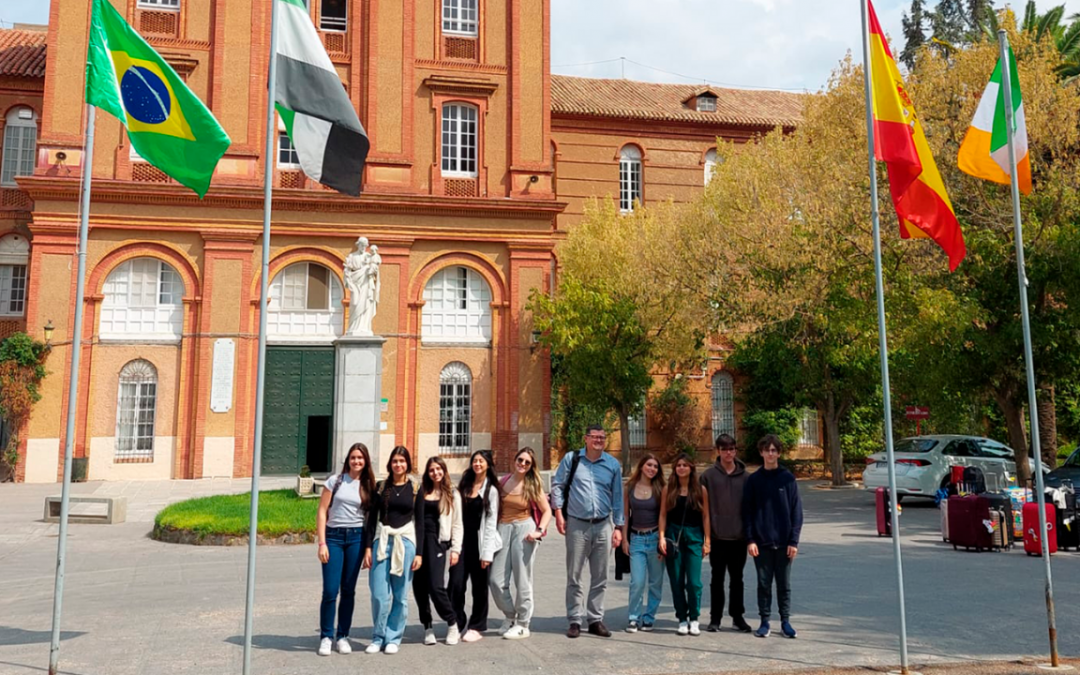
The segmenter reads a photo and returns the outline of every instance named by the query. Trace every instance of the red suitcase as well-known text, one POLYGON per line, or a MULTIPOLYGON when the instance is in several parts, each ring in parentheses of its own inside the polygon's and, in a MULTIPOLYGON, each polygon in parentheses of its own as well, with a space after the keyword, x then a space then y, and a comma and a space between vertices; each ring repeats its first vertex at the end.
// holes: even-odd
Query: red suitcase
MULTIPOLYGON (((1032 502, 1024 503, 1022 517, 1024 536, 1024 550, 1029 555, 1041 555, 1042 551, 1041 544, 1038 534, 1040 530, 1038 507, 1038 502, 1032 502)), ((1056 510, 1053 504, 1047 502, 1045 506, 1048 552, 1052 554, 1057 552, 1056 510)))
POLYGON ((878 487, 875 491, 875 505, 877 528, 877 532, 878 536, 891 536, 892 531, 891 528, 890 503, 888 488, 878 487))
POLYGON ((968 550, 973 548, 977 551, 992 550, 994 546, 991 527, 990 504, 986 498, 978 495, 950 496, 947 514, 948 520, 949 539, 955 549, 962 547, 968 550))

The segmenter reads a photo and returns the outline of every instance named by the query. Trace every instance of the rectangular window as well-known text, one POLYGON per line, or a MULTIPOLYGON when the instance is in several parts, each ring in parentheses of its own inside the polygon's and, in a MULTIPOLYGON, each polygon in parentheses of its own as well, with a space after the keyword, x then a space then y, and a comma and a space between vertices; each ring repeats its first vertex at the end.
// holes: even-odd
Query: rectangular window
POLYGON ((448 454, 468 453, 470 448, 470 424, 471 384, 459 382, 440 383, 440 411, 439 444, 441 453, 448 454))
POLYGON ((17 186, 15 176, 33 175, 35 161, 37 125, 27 125, 9 122, 5 128, 2 158, 2 168, 0 168, 0 185, 12 187, 17 186))
POLYGON ((620 162, 620 210, 627 213, 633 211, 635 200, 641 202, 641 161, 624 159, 620 162))
POLYGON ((800 432, 798 444, 800 445, 821 446, 819 431, 818 416, 818 410, 811 408, 805 408, 801 414, 799 424, 799 430, 800 432))
POLYGON ((443 0, 443 32, 474 36, 478 33, 478 22, 477 0, 443 0))
POLYGON ((320 8, 320 28, 325 31, 337 31, 339 32, 347 30, 347 0, 322 0, 320 8))
POLYGON ((318 310, 324 310, 329 309, 330 301, 330 270, 320 265, 308 264, 307 309, 318 310))
POLYGON ((709 96, 699 96, 697 99, 697 110, 701 112, 716 112, 716 98, 709 96))
POLYGON ((153 459, 154 419, 155 415, 156 383, 152 381, 125 382, 121 381, 120 386, 120 395, 118 415, 116 459, 121 460, 149 461, 153 459))
POLYGON ((138 7, 144 9, 171 9, 178 10, 180 6, 180 0, 138 0, 138 7))
POLYGON ((477 109, 470 106, 452 104, 443 106, 442 133, 442 175, 452 177, 477 177, 477 109))
POLYGON ((0 316, 22 316, 25 311, 26 287, 26 265, 0 265, 0 316))
POLYGON ((294 145, 286 132, 283 131, 279 133, 278 144, 278 166, 281 168, 298 168, 300 164, 298 153, 294 145))
POLYGON ((630 439, 630 447, 634 449, 642 449, 646 447, 647 433, 647 418, 646 411, 643 404, 641 411, 637 416, 628 417, 628 431, 630 439))

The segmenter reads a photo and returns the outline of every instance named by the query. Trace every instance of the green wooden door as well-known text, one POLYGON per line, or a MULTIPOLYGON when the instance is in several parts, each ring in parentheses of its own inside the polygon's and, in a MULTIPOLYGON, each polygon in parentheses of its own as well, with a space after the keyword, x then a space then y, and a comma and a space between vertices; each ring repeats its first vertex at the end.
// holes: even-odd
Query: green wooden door
POLYGON ((269 347, 267 351, 266 365, 262 474, 296 474, 301 466, 309 462, 309 458, 325 458, 322 464, 329 467, 330 441, 320 434, 315 440, 320 447, 309 448, 310 417, 330 417, 332 423, 334 378, 334 352, 332 347, 269 347))

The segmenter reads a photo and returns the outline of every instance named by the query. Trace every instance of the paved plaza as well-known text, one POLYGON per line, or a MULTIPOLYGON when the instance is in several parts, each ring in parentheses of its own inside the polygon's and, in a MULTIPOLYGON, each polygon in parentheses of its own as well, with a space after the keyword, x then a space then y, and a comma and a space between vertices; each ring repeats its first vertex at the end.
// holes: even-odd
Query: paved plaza
MULTIPOLYGON (((497 639, 493 631, 480 643, 430 647, 419 644, 422 634, 414 606, 400 654, 316 657, 318 604, 321 586, 314 546, 259 547, 253 671, 260 674, 351 673, 377 667, 436 675, 469 672, 473 675, 553 672, 562 675, 693 673, 888 666, 898 663, 896 593, 890 540, 875 536, 872 496, 864 492, 819 490, 801 481, 807 519, 799 558, 793 569, 793 621, 800 631, 799 640, 759 639, 727 630, 698 637, 677 637, 670 598, 666 597, 655 633, 624 634, 628 580, 612 581, 607 598, 608 625, 617 632, 608 640, 585 636, 573 642, 565 638, 563 539, 554 531, 541 548, 536 580, 537 610, 531 639, 514 642, 497 639)), ((192 547, 159 543, 148 538, 153 511, 171 501, 203 494, 244 491, 247 480, 143 483, 92 483, 73 486, 77 492, 120 493, 129 495, 129 520, 123 525, 71 525, 61 653, 61 672, 83 675, 156 675, 241 672, 246 548, 192 547)), ((1019 551, 980 554, 955 552, 940 541, 938 512, 930 503, 905 503, 902 519, 911 659, 913 664, 963 663, 962 672, 981 672, 984 660, 1002 661, 1044 656, 1047 651, 1042 562, 1019 551)), ((57 486, 1 485, 0 490, 0 674, 44 673, 48 659, 57 526, 41 522, 44 497, 58 492, 57 486)), ((1062 655, 1080 656, 1080 553, 1055 555, 1053 564, 1062 655)), ((366 574, 359 585, 353 646, 363 647, 371 633, 366 574)), ((747 566, 749 620, 754 621, 753 564, 747 566)), ((703 622, 708 619, 708 567, 706 563, 703 622)), ((1021 672, 999 663, 994 672, 1021 672)), ((280 487, 280 481, 265 481, 265 487, 280 487)))

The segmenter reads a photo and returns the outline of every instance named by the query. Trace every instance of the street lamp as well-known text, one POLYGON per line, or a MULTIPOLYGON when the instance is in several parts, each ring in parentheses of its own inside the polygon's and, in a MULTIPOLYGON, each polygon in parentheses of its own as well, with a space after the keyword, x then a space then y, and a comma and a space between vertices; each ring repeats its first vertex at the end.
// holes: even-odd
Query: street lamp
POLYGON ((49 319, 47 323, 43 328, 44 337, 46 345, 48 345, 51 343, 51 339, 54 329, 51 319, 49 319))

